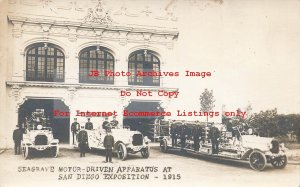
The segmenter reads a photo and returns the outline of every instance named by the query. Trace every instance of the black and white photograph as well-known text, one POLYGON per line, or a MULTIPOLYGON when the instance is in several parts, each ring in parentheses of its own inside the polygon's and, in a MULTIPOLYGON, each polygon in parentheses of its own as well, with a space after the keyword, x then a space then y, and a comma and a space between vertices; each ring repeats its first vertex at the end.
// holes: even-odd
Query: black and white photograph
POLYGON ((158 186, 241 187, 255 186, 268 187, 300 187, 300 0, 0 0, 0 187, 105 186, 158 186))

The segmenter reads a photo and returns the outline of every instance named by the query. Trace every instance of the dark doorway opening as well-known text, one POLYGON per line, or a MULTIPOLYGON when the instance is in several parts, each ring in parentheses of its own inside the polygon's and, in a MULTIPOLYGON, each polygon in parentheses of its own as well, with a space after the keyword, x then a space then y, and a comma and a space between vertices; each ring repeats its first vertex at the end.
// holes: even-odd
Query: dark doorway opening
POLYGON ((44 113, 45 117, 49 119, 49 124, 47 124, 47 126, 52 128, 54 138, 59 139, 60 142, 65 143, 69 143, 70 127, 70 117, 68 116, 54 116, 54 110, 57 110, 65 112, 69 112, 69 108, 64 103, 64 102, 58 99, 28 99, 21 105, 18 111, 18 124, 23 124, 25 121, 25 117, 27 117, 31 116, 32 112, 36 110, 37 109, 44 109, 44 113))
MULTIPOLYGON (((135 130, 140 131, 144 136, 148 136, 152 141, 154 138, 154 124, 156 119, 158 118, 163 119, 163 117, 159 116, 124 116, 123 123, 124 126, 130 128, 130 130, 135 130)), ((160 103, 158 102, 135 101, 133 101, 124 109, 129 111, 130 112, 163 112, 164 110, 160 105, 160 103)))

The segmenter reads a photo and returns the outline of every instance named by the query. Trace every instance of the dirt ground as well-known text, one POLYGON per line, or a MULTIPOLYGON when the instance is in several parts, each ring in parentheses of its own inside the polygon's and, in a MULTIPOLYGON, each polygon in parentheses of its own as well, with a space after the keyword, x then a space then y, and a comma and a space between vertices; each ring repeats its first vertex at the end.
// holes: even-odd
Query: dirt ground
POLYGON ((134 186, 138 185, 145 186, 176 186, 191 185, 215 187, 225 186, 236 187, 258 186, 262 187, 266 186, 279 187, 285 186, 290 187, 299 187, 300 183, 300 165, 288 164, 286 168, 281 170, 275 169, 269 164, 264 171, 260 172, 252 170, 248 164, 238 162, 214 160, 190 154, 182 154, 178 151, 171 151, 168 153, 161 153, 158 146, 151 146, 151 153, 148 159, 142 158, 140 154, 130 155, 126 161, 120 161, 114 155, 112 163, 104 163, 105 156, 104 152, 100 152, 94 151, 86 154, 86 157, 80 158, 78 150, 65 146, 61 149, 58 158, 53 158, 40 154, 36 154, 33 158, 26 160, 20 155, 14 155, 12 150, 7 150, 0 155, 0 187, 17 186, 42 186, 107 186, 134 186))

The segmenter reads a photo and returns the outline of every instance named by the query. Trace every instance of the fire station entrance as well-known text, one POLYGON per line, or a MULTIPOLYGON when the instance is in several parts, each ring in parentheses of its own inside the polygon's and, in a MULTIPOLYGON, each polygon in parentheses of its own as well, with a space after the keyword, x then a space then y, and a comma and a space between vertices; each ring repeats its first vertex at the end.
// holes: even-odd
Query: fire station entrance
MULTIPOLYGON (((154 125, 155 121, 157 118, 161 118, 161 116, 124 116, 123 123, 124 127, 129 127, 131 131, 132 130, 136 130, 141 132, 144 136, 148 136, 149 139, 153 140, 154 138, 154 125)), ((123 110, 126 110, 130 112, 162 112, 165 110, 159 105, 161 104, 157 101, 133 101, 123 110)))
POLYGON ((44 114, 46 118, 47 118, 49 123, 48 122, 47 126, 52 128, 54 138, 58 138, 60 142, 67 143, 69 142, 70 130, 70 117, 68 116, 54 116, 53 112, 54 110, 58 110, 62 111, 69 112, 69 108, 64 104, 64 102, 58 99, 39 99, 41 98, 36 99, 32 98, 34 99, 29 99, 24 102, 19 108, 18 113, 18 124, 23 124, 25 121, 25 117, 30 118, 33 111, 37 109, 44 109, 44 114))

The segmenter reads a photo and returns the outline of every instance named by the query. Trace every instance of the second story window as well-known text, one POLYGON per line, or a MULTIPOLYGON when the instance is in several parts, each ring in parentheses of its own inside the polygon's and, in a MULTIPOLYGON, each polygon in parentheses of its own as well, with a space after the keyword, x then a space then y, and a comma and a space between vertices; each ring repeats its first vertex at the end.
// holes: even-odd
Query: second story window
POLYGON ((79 59, 79 82, 82 83, 106 84, 113 84, 114 82, 114 77, 112 76, 107 76, 106 77, 105 72, 114 72, 114 58, 112 54, 106 48, 97 46, 98 47, 94 46, 95 47, 89 47, 84 49, 80 52, 79 59), (96 71, 100 74, 97 76, 89 76, 89 75, 91 71, 96 71))
POLYGON ((159 72, 160 70, 160 62, 157 56, 153 54, 154 53, 148 50, 140 50, 133 53, 129 56, 128 66, 128 70, 131 74, 131 75, 128 79, 128 84, 131 85, 153 86, 159 86, 160 84, 160 77, 158 76, 137 76, 143 74, 143 72, 159 72))
POLYGON ((56 46, 52 44, 46 43, 38 43, 33 45, 33 47, 29 48, 26 54, 26 81, 35 81, 56 82, 64 82, 64 78, 65 58, 63 52, 56 46))

